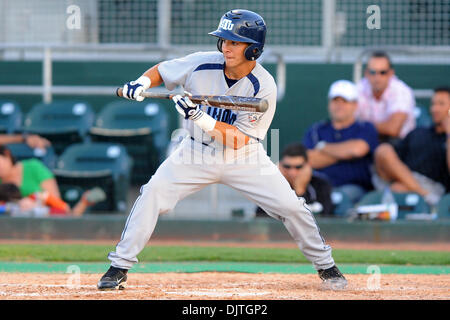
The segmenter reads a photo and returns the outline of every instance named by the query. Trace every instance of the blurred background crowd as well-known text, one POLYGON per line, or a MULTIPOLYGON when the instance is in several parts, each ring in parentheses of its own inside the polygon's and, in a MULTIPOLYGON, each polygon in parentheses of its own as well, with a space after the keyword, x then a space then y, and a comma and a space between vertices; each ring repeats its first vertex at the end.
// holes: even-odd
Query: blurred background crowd
MULTIPOLYGON (((264 146, 298 196, 304 197, 313 212, 319 216, 386 220, 446 218, 450 213, 450 114, 450 0, 402 0, 398 1, 314 0, 207 1, 203 0, 72 0, 68 1, 42 0, 36 2, 0 0, 0 214, 18 216, 77 216, 108 213, 127 214, 141 185, 145 184, 179 139, 175 133, 181 122, 170 101, 145 100, 141 103, 122 100, 114 96, 115 89, 158 62, 201 50, 215 50, 215 40, 206 34, 215 29, 222 13, 234 8, 245 8, 263 15, 268 28, 265 51, 259 61, 274 75, 278 89, 277 111, 264 146)), ((208 187, 194 196, 196 201, 183 200, 167 217, 186 217, 216 219, 267 217, 265 213, 236 192, 220 185, 208 187)))

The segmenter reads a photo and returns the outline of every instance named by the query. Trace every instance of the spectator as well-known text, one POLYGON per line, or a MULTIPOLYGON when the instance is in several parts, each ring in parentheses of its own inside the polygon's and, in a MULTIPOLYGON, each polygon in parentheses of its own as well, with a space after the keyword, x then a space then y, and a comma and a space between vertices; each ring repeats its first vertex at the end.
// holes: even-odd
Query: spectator
MULTIPOLYGON (((301 143, 294 143, 289 145, 283 150, 281 160, 279 164, 279 169, 289 183, 291 187, 295 192, 298 197, 303 197, 311 209, 311 211, 325 216, 332 215, 331 186, 328 181, 314 174, 312 169, 308 162, 306 149, 301 143)), ((265 215, 264 211, 258 207, 257 210, 257 215, 265 215)))
POLYGON ((78 202, 72 210, 66 202, 45 192, 39 192, 24 198, 15 184, 8 183, 0 184, 0 204, 7 203, 16 203, 21 214, 32 211, 36 208, 44 206, 48 207, 50 215, 68 215, 79 216, 83 215, 87 208, 105 199, 105 193, 98 187, 92 189, 85 192, 79 202, 78 202))
POLYGON ((423 196, 430 205, 436 205, 442 195, 450 190, 450 178, 449 174, 450 164, 450 86, 435 89, 430 110, 433 123, 429 128, 417 128, 410 132, 401 143, 394 147, 388 144, 380 144, 375 153, 375 164, 378 175, 374 175, 374 184, 377 189, 385 188, 385 182, 391 184, 392 191, 401 192, 415 192, 423 196))
POLYGON ((365 193, 373 188, 371 180, 371 167, 373 159, 372 155, 378 144, 376 129, 370 122, 356 121, 355 114, 357 107, 357 88, 352 82, 345 80, 338 80, 331 85, 328 96, 329 100, 328 107, 330 120, 318 122, 312 125, 305 134, 303 141, 308 150, 308 158, 312 168, 326 175, 334 187, 338 187, 342 192, 346 194, 353 203, 357 202, 365 193))
POLYGON ((394 143, 404 138, 416 126, 414 113, 415 107, 415 101, 412 89, 400 80, 396 76, 389 56, 384 52, 374 52, 369 59, 365 72, 365 76, 358 84, 358 110, 356 118, 360 120, 372 122, 375 126, 379 135, 380 141, 394 143))
MULTIPOLYGON (((0 183, 5 184, 13 184, 17 186, 23 198, 30 197, 31 199, 38 197, 47 204, 61 211, 61 213, 69 213, 70 207, 61 200, 59 188, 51 171, 38 159, 29 159, 17 162, 12 155, 9 149, 4 146, 0 146, 0 183)), ((76 215, 81 215, 91 204, 104 200, 104 192, 103 199, 98 191, 91 193, 90 199, 95 201, 89 201, 87 197, 90 191, 86 191, 83 195, 81 201, 76 205, 72 211, 76 215)))
POLYGON ((38 135, 29 134, 23 133, 25 134, 0 134, 0 145, 3 145, 15 143, 25 143, 32 148, 39 148, 43 149, 51 145, 50 141, 38 135))

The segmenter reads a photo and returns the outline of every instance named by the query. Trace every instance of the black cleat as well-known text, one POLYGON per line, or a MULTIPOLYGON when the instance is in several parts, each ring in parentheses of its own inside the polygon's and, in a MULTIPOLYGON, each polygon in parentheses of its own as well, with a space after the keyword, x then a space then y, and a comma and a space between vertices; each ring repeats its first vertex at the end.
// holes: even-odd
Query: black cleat
POLYGON ((338 290, 345 289, 347 286, 347 280, 336 266, 323 270, 318 270, 318 274, 321 279, 323 280, 322 287, 323 289, 328 290, 338 290))
POLYGON ((100 290, 121 290, 125 289, 126 282, 127 278, 127 274, 128 270, 124 269, 116 268, 112 266, 108 269, 108 270, 102 277, 98 283, 96 287, 100 290))

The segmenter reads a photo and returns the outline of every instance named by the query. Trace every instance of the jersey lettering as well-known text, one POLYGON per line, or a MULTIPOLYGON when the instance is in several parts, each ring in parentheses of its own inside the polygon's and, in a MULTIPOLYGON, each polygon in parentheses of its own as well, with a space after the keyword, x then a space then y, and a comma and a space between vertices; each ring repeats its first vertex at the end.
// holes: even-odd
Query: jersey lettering
POLYGON ((207 112, 208 116, 209 115, 216 120, 222 122, 224 122, 231 125, 236 121, 237 116, 235 113, 228 109, 217 108, 213 107, 208 107, 207 112))
POLYGON ((219 29, 220 28, 224 30, 232 30, 234 25, 231 20, 225 19, 221 20, 221 21, 219 25, 219 29))

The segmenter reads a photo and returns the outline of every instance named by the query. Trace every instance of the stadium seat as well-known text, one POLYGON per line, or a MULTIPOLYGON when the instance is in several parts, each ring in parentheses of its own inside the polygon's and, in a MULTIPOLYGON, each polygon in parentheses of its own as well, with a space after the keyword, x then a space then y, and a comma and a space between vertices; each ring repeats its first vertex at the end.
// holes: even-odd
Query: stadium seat
MULTIPOLYGON (((393 192, 394 199, 398 205, 398 215, 397 219, 404 219, 407 214, 420 213, 430 213, 430 208, 425 201, 423 197, 415 193, 407 192, 409 193, 399 193, 393 192)), ((362 199, 357 203, 355 207, 364 205, 381 204, 382 200, 383 192, 381 191, 372 191, 364 195, 362 199)))
POLYGON ((331 199, 334 207, 333 212, 334 215, 338 217, 343 217, 347 215, 349 210, 353 207, 352 203, 349 197, 337 187, 332 189, 331 195, 331 199))
POLYGON ((72 206, 78 201, 83 192, 94 187, 101 187, 107 196, 106 200, 98 203, 94 206, 90 208, 90 211, 104 211, 124 212, 127 208, 127 197, 130 179, 130 174, 132 166, 132 161, 123 145, 118 144, 96 142, 98 143, 88 143, 76 144, 69 146, 58 159, 56 168, 53 171, 61 191, 62 198, 72 206))
POLYGON ((20 132, 22 125, 22 117, 23 117, 21 109, 17 103, 11 100, 0 100, 0 133, 5 133, 10 134, 20 132))
POLYGON ((24 143, 16 143, 14 144, 6 144, 7 148, 9 149, 16 160, 19 161, 32 158, 36 158, 40 160, 50 169, 54 169, 56 166, 57 157, 54 151, 52 145, 44 149, 36 148, 32 148, 24 143))
POLYGON ((423 106, 417 105, 415 108, 414 113, 416 121, 416 126, 419 127, 428 127, 433 124, 432 123, 432 119, 429 110, 429 108, 423 106))
POLYGON ((49 104, 41 103, 34 105, 29 113, 26 115, 24 123, 24 131, 31 133, 38 134, 50 140, 57 154, 60 155, 66 147, 72 144, 86 141, 87 134, 95 119, 95 115, 91 107, 88 103, 81 101, 56 101, 49 104))
POLYGON ((438 204, 437 207, 437 213, 439 218, 450 218, 450 194, 445 194, 441 199, 438 204))
POLYGON ((142 184, 146 183, 156 170, 160 163, 164 160, 169 142, 168 139, 168 116, 163 106, 155 103, 151 103, 127 101, 118 101, 107 104, 101 111, 96 118, 95 124, 90 131, 91 141, 97 141, 121 143, 125 146, 134 163, 131 181, 134 184, 142 184))

